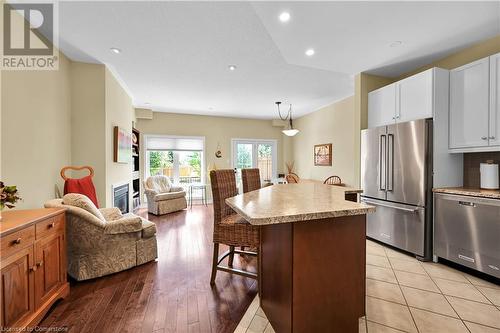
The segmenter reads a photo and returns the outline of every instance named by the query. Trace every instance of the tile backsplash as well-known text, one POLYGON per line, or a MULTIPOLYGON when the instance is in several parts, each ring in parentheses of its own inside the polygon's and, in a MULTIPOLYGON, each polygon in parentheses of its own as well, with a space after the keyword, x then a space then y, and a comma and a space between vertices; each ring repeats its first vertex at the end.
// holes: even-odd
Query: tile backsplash
POLYGON ((464 187, 473 188, 480 188, 480 163, 484 163, 488 160, 493 160, 495 164, 500 164, 500 152, 484 152, 480 153, 464 153, 464 187))

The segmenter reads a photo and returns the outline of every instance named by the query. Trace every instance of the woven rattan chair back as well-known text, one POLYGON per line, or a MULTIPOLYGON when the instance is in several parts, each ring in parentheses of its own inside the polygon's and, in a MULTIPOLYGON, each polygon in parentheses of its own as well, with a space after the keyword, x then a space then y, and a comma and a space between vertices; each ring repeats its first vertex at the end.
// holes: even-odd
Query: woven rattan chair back
POLYGON ((243 169, 241 170, 242 174, 243 192, 245 193, 256 190, 261 188, 260 173, 259 169, 257 168, 249 168, 247 169, 243 169))
POLYGON ((210 171, 210 175, 214 212, 214 220, 215 224, 221 222, 224 217, 236 213, 225 203, 225 199, 238 195, 236 184, 235 174, 233 169, 222 169, 220 170, 214 170, 210 171))

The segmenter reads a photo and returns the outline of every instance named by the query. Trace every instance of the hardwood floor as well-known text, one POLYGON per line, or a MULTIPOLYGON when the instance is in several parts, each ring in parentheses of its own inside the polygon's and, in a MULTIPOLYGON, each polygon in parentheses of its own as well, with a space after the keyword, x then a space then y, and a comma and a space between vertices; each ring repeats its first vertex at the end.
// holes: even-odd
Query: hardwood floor
MULTIPOLYGON (((67 327, 69 332, 226 332, 232 333, 257 293, 257 281, 218 271, 215 287, 211 288, 209 282, 211 269, 213 217, 212 206, 205 207, 200 205, 187 210, 159 217, 150 214, 149 219, 157 224, 159 260, 126 271, 105 277, 83 282, 71 281, 70 296, 59 302, 47 315, 41 323, 40 327, 67 327)), ((255 271, 256 261, 250 258, 240 258, 237 254, 233 265, 255 271)), ((138 213, 144 217, 148 217, 147 211, 142 210, 138 213)), ((227 250, 226 246, 221 246, 221 253, 227 250)))

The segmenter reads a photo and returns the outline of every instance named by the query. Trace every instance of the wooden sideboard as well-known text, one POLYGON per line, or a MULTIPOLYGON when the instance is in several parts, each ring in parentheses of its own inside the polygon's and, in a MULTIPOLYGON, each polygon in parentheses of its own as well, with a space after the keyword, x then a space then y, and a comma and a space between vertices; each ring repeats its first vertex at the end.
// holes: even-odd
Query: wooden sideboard
POLYGON ((0 325, 1 329, 10 328, 23 328, 36 326, 50 308, 58 299, 66 297, 69 293, 69 285, 67 281, 66 260, 65 209, 49 208, 43 209, 8 211, 4 211, 0 223, 0 271, 1 275, 0 296, 0 325))

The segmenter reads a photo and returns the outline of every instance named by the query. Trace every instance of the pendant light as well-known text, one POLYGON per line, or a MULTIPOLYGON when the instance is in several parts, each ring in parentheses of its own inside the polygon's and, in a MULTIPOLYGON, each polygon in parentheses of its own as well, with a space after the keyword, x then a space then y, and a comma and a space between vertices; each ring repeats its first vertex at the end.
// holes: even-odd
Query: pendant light
POLYGON ((293 128, 292 110, 292 106, 293 105, 289 104, 289 109, 285 117, 284 118, 281 114, 280 107, 281 103, 282 102, 278 101, 274 103, 277 105, 278 112, 280 119, 284 121, 288 120, 288 123, 286 127, 282 132, 286 135, 291 137, 294 136, 299 133, 298 129, 293 128))

